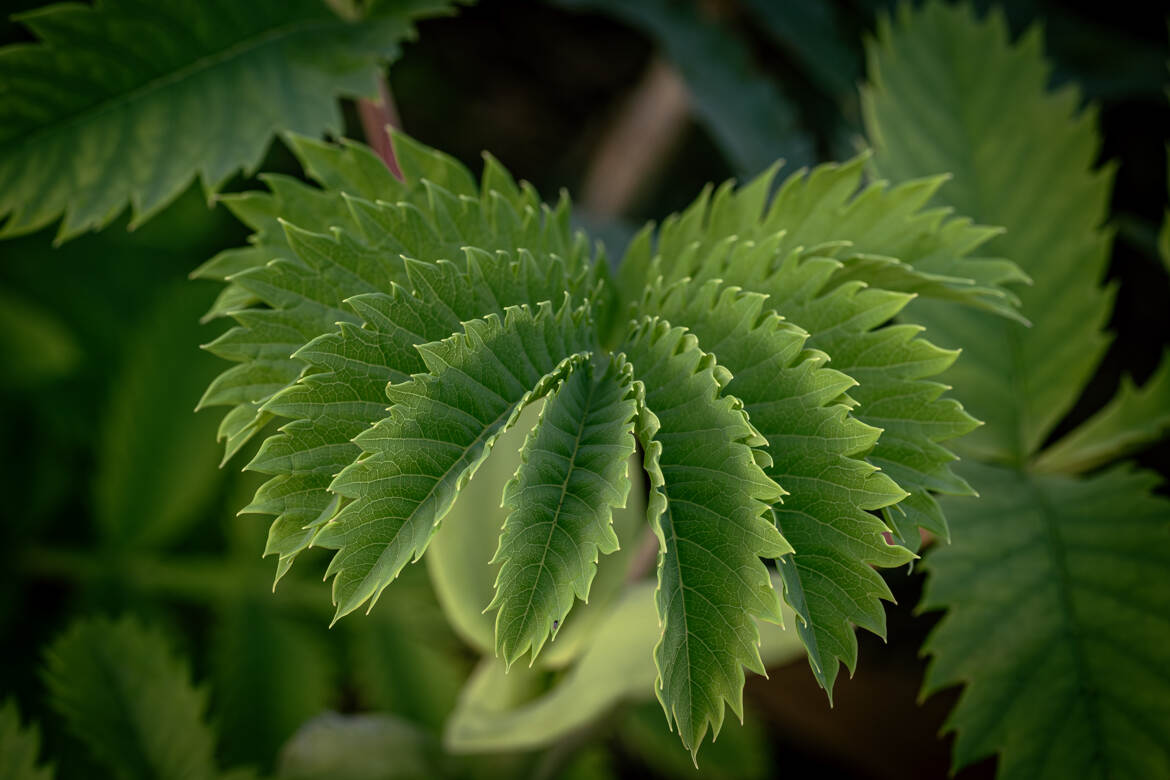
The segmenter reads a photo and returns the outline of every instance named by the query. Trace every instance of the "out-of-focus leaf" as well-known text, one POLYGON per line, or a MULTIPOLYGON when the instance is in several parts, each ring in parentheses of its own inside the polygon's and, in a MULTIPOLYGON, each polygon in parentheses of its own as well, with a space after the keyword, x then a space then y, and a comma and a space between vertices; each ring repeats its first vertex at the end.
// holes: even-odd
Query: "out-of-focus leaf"
MULTIPOLYGON (((652 651, 661 633, 654 600, 655 584, 643 583, 629 587, 619 601, 610 608, 608 619, 596 630, 592 641, 578 660, 553 687, 534 695, 543 685, 539 672, 516 665, 508 672, 501 660, 486 658, 469 680, 445 729, 444 742, 454 752, 522 750, 545 746, 572 731, 595 721, 619 701, 651 699, 657 673, 652 651)), ((759 625, 762 644, 760 651, 765 666, 790 661, 805 655, 797 633, 762 621, 759 625)), ((785 622, 791 626, 796 618, 785 607, 785 622)))
POLYGON ((114 776, 126 780, 209 780, 218 774, 214 758, 214 737, 204 718, 206 693, 192 685, 186 662, 176 656, 162 635, 130 618, 117 620, 89 619, 76 623, 46 651, 46 678, 52 703, 73 733, 114 776))
POLYGON ((75 338, 66 325, 51 312, 29 300, 4 290, 0 290, 0 372, 0 389, 24 388, 37 385, 66 375, 75 368, 80 358, 80 350, 75 338))
POLYGON ((843 96, 851 94, 860 75, 860 60, 840 36, 834 17, 834 5, 820 0, 747 0, 746 4, 763 25, 768 33, 801 60, 812 77, 825 92, 833 96, 843 96))
POLYGON ((301 723, 327 709, 334 695, 334 676, 330 657, 320 637, 304 629, 290 618, 275 613, 273 606, 243 593, 241 599, 222 615, 213 639, 212 658, 216 722, 221 732, 220 756, 226 764, 249 763, 264 766, 271 762, 277 751, 301 723))
POLYGON ((201 517, 222 478, 213 439, 217 421, 210 415, 193 413, 200 388, 216 374, 216 360, 196 349, 205 336, 199 329, 198 319, 211 300, 212 291, 181 282, 161 295, 153 309, 143 318, 127 351, 103 423, 94 493, 97 524, 108 544, 126 548, 157 548, 175 540, 201 517))
POLYGON ((704 780, 760 780, 769 776, 771 766, 767 736, 756 717, 746 717, 743 724, 735 723, 725 725, 718 738, 705 748, 701 772, 698 776, 690 758, 675 749, 676 738, 663 721, 658 707, 647 703, 631 708, 618 725, 615 736, 626 749, 662 777, 689 780, 700 777, 704 780))
POLYGON ((0 780, 51 780, 54 773, 50 767, 38 766, 38 756, 40 752, 40 736, 35 726, 22 727, 16 702, 8 699, 0 708, 0 780))
POLYGON ((654 0, 623 2, 619 0, 556 0, 559 4, 571 8, 596 10, 613 16, 645 32, 656 40, 668 58, 682 74, 691 92, 697 117, 709 131, 734 168, 745 176, 761 172, 781 157, 798 167, 814 161, 811 141, 801 129, 795 108, 779 91, 769 78, 754 67, 746 50, 733 34, 714 20, 703 18, 697 4, 654 0))
POLYGON ((436 741, 412 724, 389 715, 343 715, 327 713, 305 723, 284 746, 279 755, 277 775, 281 780, 425 780, 450 776, 436 741))
MULTIPOLYGON (((368 706, 402 716, 437 733, 454 706, 459 689, 466 677, 469 664, 461 657, 459 645, 433 601, 422 599, 420 595, 396 590, 384 596, 378 608, 363 620, 344 623, 351 643, 351 670, 362 702, 368 706)), ((417 575, 404 573, 404 579, 417 575)))

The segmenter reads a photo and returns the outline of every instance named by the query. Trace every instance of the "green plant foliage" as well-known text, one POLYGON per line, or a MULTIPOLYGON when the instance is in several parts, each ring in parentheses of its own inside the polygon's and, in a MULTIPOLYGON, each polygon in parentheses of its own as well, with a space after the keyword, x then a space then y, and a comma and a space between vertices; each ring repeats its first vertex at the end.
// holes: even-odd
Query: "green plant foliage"
POLYGON ((1124 465, 1085 479, 1039 475, 973 463, 964 466, 983 496, 979 502, 955 502, 947 511, 959 532, 952 543, 927 557, 930 575, 922 607, 949 610, 924 647, 933 657, 924 687, 926 693, 970 680, 946 726, 957 731, 955 766, 962 766, 998 751, 1000 778, 1055 776, 1145 778, 1165 776, 1170 770, 1170 627, 1170 586, 1165 575, 1170 565, 1170 502, 1151 494, 1159 479, 1124 465))
POLYGON ((146 313, 128 349, 114 383, 115 390, 103 417, 99 465, 94 481, 94 509, 104 544, 121 549, 157 549, 178 540, 204 514, 223 477, 215 470, 216 448, 206 446, 216 426, 210 414, 194 415, 189 413, 197 397, 197 388, 215 375, 214 359, 192 358, 191 349, 199 344, 201 333, 195 319, 210 299, 207 290, 192 296, 189 284, 179 282, 163 292, 154 308, 146 313))
POLYGON ((0 49, 0 92, 6 96, 0 112, 0 177, 6 184, 0 199, 1 236, 11 236, 38 230, 64 215, 56 240, 61 241, 109 223, 130 202, 136 226, 175 199, 197 175, 212 193, 239 169, 251 172, 259 162, 275 129, 314 134, 341 131, 341 118, 334 96, 373 94, 379 64, 397 56, 400 42, 412 34, 412 19, 444 12, 450 5, 442 0, 398 0, 371 4, 364 18, 342 19, 324 0, 266 1, 246 4, 155 3, 132 0, 104 0, 93 6, 63 3, 24 13, 19 18, 39 40, 0 49))
POLYGON ((1130 377, 1124 377, 1118 392, 1110 402, 1084 423, 1037 455, 1033 465, 1037 471, 1064 473, 1083 472, 1127 455, 1160 438, 1170 426, 1170 356, 1164 355, 1155 373, 1139 388, 1130 377))
POLYGON ((0 289, 0 357, 4 365, 3 381, 7 389, 33 387, 63 377, 75 369, 80 360, 80 352, 76 339, 65 324, 49 310, 6 291, 0 289))
MULTIPOLYGON (((657 618, 653 584, 648 582, 629 586, 611 605, 573 664, 550 684, 546 684, 547 674, 542 668, 509 667, 498 659, 484 658, 464 688, 444 730, 444 744, 457 754, 547 747, 596 721, 621 703, 650 700, 657 672, 652 653, 661 633, 657 618)), ((766 665, 779 665, 798 659, 804 650, 794 634, 775 625, 761 624, 760 657, 766 665)), ((712 764, 721 763, 715 747, 729 738, 727 729, 709 749, 712 764)), ((667 732, 659 715, 654 724, 663 735, 667 732)), ((683 763, 691 773, 695 770, 684 755, 683 763)))
POLYGON ((46 653, 46 679, 53 704, 73 732, 114 777, 147 780, 199 780, 219 776, 214 757, 214 736, 204 719, 206 694, 192 685, 186 663, 177 658, 162 635, 130 618, 115 621, 88 618, 73 625, 46 653))
POLYGON ((560 620, 553 616, 567 614, 576 597, 587 603, 599 553, 608 555, 619 549, 619 539, 611 524, 611 510, 625 506, 630 487, 626 465, 634 449, 632 423, 636 406, 630 394, 629 373, 620 379, 613 376, 618 364, 610 360, 602 375, 595 377, 592 362, 573 372, 546 400, 542 416, 525 445, 520 468, 505 490, 503 503, 514 508, 503 527, 496 559, 501 562, 495 598, 487 608, 496 611, 496 649, 509 663, 531 649, 535 657, 560 620), (552 596, 556 601, 534 607, 534 602, 552 596), (533 616, 540 615, 547 623, 535 624, 533 616))
MULTIPOLYGON (((229 456, 276 417, 284 424, 264 440, 248 468, 271 476, 246 510, 275 515, 266 552, 279 556, 278 579, 308 545, 337 550, 329 566, 338 618, 375 600, 409 561, 421 557, 457 495, 529 403, 546 400, 505 501, 511 506, 499 547, 494 647, 510 662, 556 635, 575 599, 589 595, 599 554, 616 548, 611 509, 624 505, 629 484, 622 471, 637 434, 651 486, 647 516, 660 541, 658 695, 689 749, 722 724, 724 701, 740 714, 744 667, 760 670, 756 619, 779 620, 780 604, 761 558, 787 560, 786 586, 818 677, 830 689, 840 660, 856 663, 851 622, 884 631, 880 599, 890 594, 869 565, 898 565, 913 556, 881 538, 887 526, 866 511, 891 506, 909 493, 968 491, 948 467, 954 456, 939 444, 975 424, 930 378, 955 358, 918 337, 919 328, 885 325, 916 293, 1010 315, 1014 300, 1002 285, 1021 276, 1011 263, 971 253, 996 232, 923 206, 942 181, 936 178, 899 187, 859 186, 863 159, 791 177, 769 202, 773 171, 739 190, 729 184, 633 244, 614 286, 603 255, 592 256, 587 238, 569 231, 567 197, 551 208, 489 158, 480 184, 451 159, 397 134, 393 141, 406 178, 398 182, 366 148, 290 137, 291 146, 319 188, 271 176, 269 191, 227 198, 228 206, 256 231, 252 246, 213 257, 196 275, 228 282, 209 316, 231 316, 238 323, 207 348, 238 363, 210 385, 202 404, 232 406, 220 430, 229 456), (575 501, 568 512, 519 501, 539 484, 575 501)), ((459 629, 480 643, 483 629, 469 616, 459 629)), ((945 528, 937 512, 921 521, 945 528)))
POLYGON ((990 460, 1018 463, 1034 454, 1056 423, 1068 412, 1111 341, 1104 331, 1114 294, 1100 285, 1109 257, 1112 231, 1100 228, 1107 216, 1113 166, 1092 170, 1100 148, 1094 108, 1080 109, 1080 96, 1072 85, 1048 93, 1049 69, 1041 54, 1041 31, 1035 27, 1009 47, 1004 19, 994 11, 983 23, 975 23, 968 12, 933 4, 918 15, 903 7, 897 27, 884 22, 870 54, 870 86, 865 102, 878 171, 896 180, 951 170, 955 177, 939 192, 939 200, 976 219, 1009 228, 991 247, 1020 263, 1034 283, 1019 290, 1023 312, 1033 325, 1027 329, 974 312, 920 306, 913 314, 941 344, 963 347, 965 357, 948 376, 969 411, 986 424, 966 440, 963 449, 990 460), (924 116, 919 108, 926 100, 939 104, 924 116), (1010 113, 992 108, 1011 105, 1010 113))
POLYGON ((977 21, 968 9, 933 4, 919 11, 901 10, 896 23, 884 22, 870 51, 871 86, 865 97, 877 169, 893 178, 912 177, 940 167, 957 171, 936 197, 981 219, 1001 221, 1007 229, 991 246, 1018 259, 1037 284, 1021 293, 1024 314, 1035 323, 1028 329, 969 310, 943 312, 926 302, 910 312, 948 345, 964 348, 964 360, 950 372, 957 394, 989 421, 968 447, 987 463, 965 463, 962 472, 983 495, 979 503, 943 500, 956 542, 929 554, 923 608, 948 610, 925 648, 933 655, 925 691, 967 684, 946 728, 956 732, 955 768, 998 752, 1000 778, 1077 777, 1146 778, 1170 774, 1170 622, 1170 581, 1166 580, 1170 503, 1153 493, 1158 477, 1123 464, 1082 479, 1073 474, 1109 463, 1158 435, 1166 414, 1166 365, 1138 391, 1129 384, 1089 421, 1046 450, 1041 445, 1076 400, 1110 340, 1100 329, 1108 319, 1112 292, 1099 286, 1108 259, 1111 231, 1101 227, 1110 193, 1111 167, 1092 170, 1100 146, 1093 109, 1082 109, 1075 88, 1046 92, 1049 74, 1036 28, 1011 44, 1004 19, 996 13, 977 21))
POLYGON ((15 702, 7 699, 0 708, 0 776, 6 780, 51 780, 54 774, 51 768, 38 766, 38 757, 40 753, 40 736, 35 726, 22 727, 19 712, 15 702))

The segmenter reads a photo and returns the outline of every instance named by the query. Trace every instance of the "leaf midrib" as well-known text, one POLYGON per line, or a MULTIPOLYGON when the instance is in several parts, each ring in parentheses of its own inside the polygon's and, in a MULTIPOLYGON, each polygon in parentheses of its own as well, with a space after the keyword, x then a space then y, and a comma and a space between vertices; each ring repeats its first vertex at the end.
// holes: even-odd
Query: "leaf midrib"
MULTIPOLYGON (((1061 633, 1065 636, 1077 675, 1077 692, 1085 701, 1085 708, 1093 740, 1091 762, 1105 770, 1105 776, 1109 776, 1108 754, 1103 743, 1103 732, 1099 710, 1099 695, 1085 658, 1083 644, 1074 621, 1075 616, 1071 594, 1072 587, 1065 552, 1065 544, 1060 533, 1058 518, 1044 491, 1035 479, 1025 475, 1023 475, 1035 499, 1043 525, 1045 541, 1049 550, 1056 576, 1056 590, 1058 595, 1061 627, 1061 633)), ((1045 753, 1050 752, 1054 739, 1045 746, 1045 753)))
POLYGON ((597 383, 590 381, 582 415, 579 424, 568 466, 565 479, 561 487, 561 492, 555 512, 553 522, 550 523, 548 536, 544 545, 535 583, 529 591, 528 601, 520 618, 523 625, 527 625, 528 616, 531 610, 533 600, 541 575, 545 569, 545 563, 553 536, 557 530, 557 526, 567 494, 567 486, 572 476, 585 427, 585 421, 593 399, 597 383))
MULTIPOLYGON (((296 22, 272 28, 259 35, 244 39, 221 51, 198 58, 181 68, 153 79, 127 92, 93 103, 65 117, 59 117, 32 132, 23 134, 9 149, 14 152, 36 144, 45 137, 95 119, 118 108, 133 103, 157 92, 237 59, 242 59, 250 53, 278 41, 316 30, 350 25, 345 20, 331 19, 296 22)), ((0 142, 6 144, 11 141, 11 137, 0 142)))

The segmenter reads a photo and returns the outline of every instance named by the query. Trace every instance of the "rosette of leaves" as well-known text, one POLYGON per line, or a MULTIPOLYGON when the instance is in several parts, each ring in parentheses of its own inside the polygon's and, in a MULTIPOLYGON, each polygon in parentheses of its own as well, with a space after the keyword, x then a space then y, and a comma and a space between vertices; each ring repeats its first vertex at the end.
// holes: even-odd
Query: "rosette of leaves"
POLYGON ((813 670, 830 692, 840 664, 856 665, 855 624, 882 634, 888 589, 873 567, 906 564, 914 553, 882 537, 889 530, 910 544, 921 527, 947 533, 934 493, 968 493, 943 443, 977 424, 933 379, 957 354, 932 346, 916 326, 889 324, 916 294, 1013 317, 1015 299, 1002 285, 1023 277, 1011 263, 974 254, 995 232, 925 205, 944 179, 861 186, 864 158, 794 174, 774 192, 775 168, 739 189, 732 183, 704 192, 687 211, 639 234, 613 274, 603 252, 570 228, 568 196, 551 206, 488 156, 479 182, 458 162, 398 134, 393 144, 405 178, 398 181, 365 146, 288 138, 315 187, 281 175, 266 178, 269 191, 225 197, 227 206, 256 231, 250 246, 221 253, 195 273, 227 282, 210 315, 237 323, 207 348, 236 363, 209 386, 202 404, 231 406, 219 430, 229 458, 259 433, 264 439, 247 468, 271 475, 244 511, 274 515, 265 553, 278 557, 277 580, 310 545, 335 551, 329 567, 337 619, 375 600, 408 563, 421 557, 460 490, 527 405, 544 401, 503 497, 510 508, 496 551, 495 648, 507 663, 539 651, 564 626, 576 601, 587 599, 598 567, 619 546, 610 519, 635 484, 648 484, 647 521, 658 540, 656 691, 670 721, 692 753, 722 722, 726 705, 741 714, 745 668, 762 673, 756 620, 779 621, 781 596, 771 584, 768 562, 775 560, 813 670), (626 463, 637 448, 645 474, 631 481, 626 463))

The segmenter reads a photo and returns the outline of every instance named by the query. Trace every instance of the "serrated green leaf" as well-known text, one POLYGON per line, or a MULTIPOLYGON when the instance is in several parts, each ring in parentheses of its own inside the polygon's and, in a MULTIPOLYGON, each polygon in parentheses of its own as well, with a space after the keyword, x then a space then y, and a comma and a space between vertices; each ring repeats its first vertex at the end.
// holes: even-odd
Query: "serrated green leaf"
POLYGON ((884 636, 885 617, 879 600, 893 597, 873 566, 895 566, 910 560, 905 550, 888 545, 882 536, 885 526, 870 512, 900 501, 907 494, 876 467, 856 457, 870 452, 881 431, 854 419, 838 400, 857 383, 845 374, 824 367, 825 354, 803 348, 809 335, 766 309, 767 295, 748 293, 712 280, 700 285, 673 285, 656 305, 670 321, 687 324, 705 346, 710 346, 734 375, 724 391, 741 400, 752 423, 767 440, 772 462, 766 472, 790 493, 772 507, 775 521, 795 550, 779 562, 789 602, 798 616, 797 630, 807 646, 813 672, 831 696, 840 658, 851 671, 856 665, 857 649, 853 623, 884 636))
MULTIPOLYGON (((262 445, 250 467, 273 475, 247 509, 276 515, 268 550, 279 554, 278 577, 310 542, 338 550, 331 565, 338 616, 374 599, 411 559, 420 557, 457 495, 525 404, 613 359, 633 373, 638 431, 652 488, 648 515, 661 543, 659 604, 666 624, 656 654, 663 706, 691 751, 722 722, 725 702, 740 713, 744 667, 760 670, 754 617, 777 618, 781 606, 761 558, 793 555, 771 511, 782 494, 769 471, 793 477, 807 494, 793 497, 793 514, 812 513, 787 585, 820 676, 830 686, 839 658, 853 664, 851 622, 882 631, 881 598, 889 594, 868 564, 904 562, 910 555, 881 539, 882 522, 866 510, 888 507, 905 494, 875 464, 917 494, 970 490, 948 467, 954 457, 939 444, 974 424, 931 378, 955 358, 924 341, 914 326, 884 326, 913 297, 907 292, 866 288, 864 278, 1010 312, 1012 297, 1001 285, 1020 277, 1009 262, 971 256, 994 232, 924 207, 940 180, 859 190, 862 161, 792 178, 769 204, 772 175, 704 195, 684 214, 635 239, 616 286, 584 236, 570 234, 567 197, 552 210, 489 158, 480 186, 448 157, 396 135, 406 181, 363 175, 377 160, 360 147, 291 140, 303 164, 326 189, 270 179, 271 194, 241 195, 231 206, 257 231, 254 242, 276 260, 245 268, 261 254, 223 254, 199 271, 237 288, 218 307, 240 324, 210 347, 241 365, 212 388, 216 400, 236 405, 223 426, 235 444, 246 440, 269 414, 289 421, 262 445), (722 278, 755 293, 718 300, 716 282, 697 313, 678 308, 681 323, 661 319, 673 284, 699 290, 722 278), (763 420, 777 410, 766 435, 748 421, 743 400, 729 390, 737 380, 763 420), (762 309, 764 299, 812 335, 808 336, 762 309), (831 548, 834 565, 815 564, 817 544, 831 548), (271 361, 287 361, 282 378, 265 374, 271 361), (858 377, 823 368, 827 355, 858 377), (770 437, 792 451, 772 455, 770 437), (889 431, 881 441, 867 414, 889 431), (771 383, 756 363, 778 371, 771 383)), ((489 546, 493 528, 466 531, 431 568, 455 624, 474 646, 500 647, 470 610, 482 606, 477 578, 492 571, 484 559, 453 575, 471 545, 489 546)), ((541 656, 547 669, 571 662, 580 645, 565 639, 541 656)), ((541 591, 584 596, 588 567, 541 591)), ((577 548, 613 546, 595 521, 572 539, 577 548)), ((528 647, 541 643, 566 607, 544 608, 528 647)), ((499 605, 536 592, 500 578, 499 605)), ((589 506, 588 517, 608 517, 613 491, 602 491, 589 506)), ((595 609, 591 603, 568 627, 585 638, 595 609)), ((602 566, 596 582, 620 582, 624 568, 602 566)), ((917 517, 938 527, 942 519, 924 504, 917 517)), ((537 443, 574 421, 535 430, 537 443)))
POLYGON ((16 702, 8 698, 0 709, 0 778, 7 780, 52 780, 54 773, 50 766, 39 766, 40 736, 36 727, 32 725, 26 728, 22 727, 16 702))
POLYGON ((326 576, 334 576, 334 600, 339 618, 378 595, 410 560, 420 558, 435 528, 450 507, 460 487, 488 455, 496 437, 513 424, 524 405, 546 393, 592 353, 596 339, 586 309, 575 310, 566 302, 557 313, 545 302, 534 312, 526 307, 509 307, 503 320, 496 315, 465 323, 463 333, 418 347, 429 372, 388 388, 390 415, 354 439, 364 455, 339 473, 329 489, 350 502, 314 535, 313 544, 336 550, 326 576))
POLYGON ((7 95, 0 117, 0 175, 7 185, 0 199, 0 218, 7 217, 0 235, 11 236, 38 230, 63 215, 58 242, 110 223, 130 202, 136 226, 170 202, 198 176, 211 193, 241 168, 250 173, 259 162, 275 129, 317 135, 342 130, 335 96, 372 94, 380 63, 398 57, 400 41, 413 35, 412 19, 446 12, 450 3, 434 0, 375 4, 366 18, 343 20, 321 0, 220 5, 105 0, 93 7, 61 2, 18 17, 39 39, 37 43, 12 45, 0 50, 0 93, 7 95))
POLYGON ((629 373, 619 373, 619 365, 612 360, 601 364, 587 363, 568 376, 546 399, 542 414, 523 449, 520 467, 505 489, 504 501, 511 509, 503 528, 494 562, 500 562, 495 597, 487 609, 496 610, 495 647, 509 664, 531 649, 534 660, 548 637, 555 634, 577 598, 587 602, 599 555, 617 551, 620 542, 611 524, 611 511, 625 506, 631 485, 625 470, 635 445, 632 433, 635 404, 630 394, 629 373))
MULTIPOLYGON (((493 447, 493 453, 464 488, 429 545, 425 562, 444 614, 462 639, 483 655, 495 653, 494 619, 486 610, 495 595, 495 582, 499 567, 489 564, 509 513, 501 503, 502 490, 520 467, 522 446, 541 415, 543 400, 528 406, 512 429, 502 434, 493 447)), ((612 510, 611 525, 622 546, 599 560, 597 573, 592 582, 588 604, 577 605, 567 619, 562 620, 554 639, 544 647, 535 663, 543 668, 560 668, 570 664, 591 641, 594 633, 607 618, 611 603, 624 588, 630 563, 643 539, 639 536, 645 529, 645 507, 640 491, 631 491, 625 507, 612 510)), ((626 464, 627 474, 641 474, 640 461, 635 454, 626 464)))
POLYGON ((206 693, 192 686, 187 664, 176 656, 162 635, 129 617, 114 621, 99 618, 78 621, 47 650, 45 675, 52 703, 74 734, 114 776, 128 780, 209 780, 218 776, 214 758, 214 736, 205 721, 206 693))
POLYGON ((1107 405, 1071 432, 1041 452, 1032 465, 1036 471, 1072 473, 1083 472, 1130 454, 1145 444, 1158 440, 1170 426, 1170 356, 1164 355, 1154 374, 1138 389, 1130 377, 1123 377, 1119 391, 1107 405))
POLYGON ((793 551, 765 513, 785 492, 765 474, 758 461, 768 459, 757 447, 767 443, 748 421, 737 398, 721 394, 729 376, 711 355, 700 350, 696 337, 659 319, 646 319, 623 342, 622 351, 633 368, 638 409, 636 431, 645 453, 645 469, 652 483, 647 516, 661 543, 656 600, 664 631, 654 653, 659 675, 655 688, 669 721, 674 723, 685 746, 695 755, 709 728, 716 737, 723 722, 725 702, 741 719, 744 667, 763 674, 756 618, 780 622, 780 602, 760 558, 775 558, 793 551))
POLYGON ((998 11, 978 21, 966 7, 931 3, 918 13, 903 5, 894 24, 884 19, 869 53, 870 86, 865 92, 866 118, 878 170, 895 181, 950 170, 955 177, 940 188, 935 199, 977 219, 1008 228, 988 248, 1017 260, 1035 284, 1019 291, 1023 312, 1034 324, 1028 329, 969 310, 940 310, 928 301, 916 304, 910 318, 925 324, 939 343, 964 349, 964 358, 947 376, 968 409, 987 424, 965 441, 966 450, 988 459, 1019 462, 1035 453, 1051 430, 1069 410, 1110 343, 1103 331, 1111 308, 1112 292, 1100 287, 1109 255, 1112 231, 1100 228, 1107 215, 1113 166, 1093 170, 1100 146, 1094 109, 1083 109, 1075 86, 1048 92, 1049 67, 1043 58, 1041 30, 1034 28, 1010 44, 1006 22, 998 11))
POLYGON ((963 467, 982 497, 979 502, 947 501, 946 510, 956 531, 952 544, 933 551, 924 564, 929 574, 922 608, 949 610, 924 646, 933 656, 924 686, 927 693, 962 682, 967 685, 945 728, 957 732, 954 760, 955 769, 999 752, 998 778, 1149 778, 1170 775, 1170 578, 1170 502, 1151 493, 1160 480, 1154 475, 1122 466, 1087 479, 1035 475, 971 462, 963 467))

